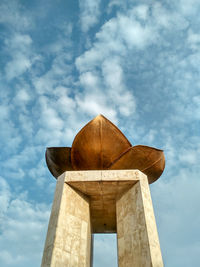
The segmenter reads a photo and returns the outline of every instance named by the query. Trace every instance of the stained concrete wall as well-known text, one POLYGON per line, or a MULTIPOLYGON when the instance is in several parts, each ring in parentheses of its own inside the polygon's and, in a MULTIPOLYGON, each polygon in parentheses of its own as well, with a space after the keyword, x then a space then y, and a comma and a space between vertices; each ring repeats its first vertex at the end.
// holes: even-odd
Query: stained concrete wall
POLYGON ((58 267, 71 266, 90 267, 91 236, 90 209, 89 198, 84 195, 80 192, 78 192, 65 183, 65 175, 63 174, 58 178, 51 215, 49 223, 47 235, 43 257, 41 267, 58 267))
POLYGON ((118 261, 119 267, 134 267, 162 267, 163 264, 156 225, 148 183, 146 176, 141 176, 139 181, 134 185, 118 199, 116 203, 117 225, 118 253, 118 261))

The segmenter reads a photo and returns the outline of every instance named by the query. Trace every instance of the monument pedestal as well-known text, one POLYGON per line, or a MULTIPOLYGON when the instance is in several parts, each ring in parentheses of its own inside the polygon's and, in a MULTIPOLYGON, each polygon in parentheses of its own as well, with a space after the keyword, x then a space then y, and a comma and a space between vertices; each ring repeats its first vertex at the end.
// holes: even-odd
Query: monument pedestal
POLYGON ((118 261, 119 267, 162 267, 163 265, 156 226, 151 199, 147 177, 142 172, 135 170, 105 170, 101 171, 72 171, 66 172, 58 177, 53 205, 46 239, 41 267, 62 267, 66 266, 73 267, 87 267, 91 266, 92 256, 91 258, 92 244, 92 233, 117 233, 118 247, 118 261))

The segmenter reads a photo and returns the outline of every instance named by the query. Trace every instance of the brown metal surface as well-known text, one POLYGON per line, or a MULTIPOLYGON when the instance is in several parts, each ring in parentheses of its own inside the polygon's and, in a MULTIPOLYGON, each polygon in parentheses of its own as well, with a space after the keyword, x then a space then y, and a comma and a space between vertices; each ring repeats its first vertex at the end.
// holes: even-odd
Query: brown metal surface
POLYGON ((98 116, 85 125, 76 136, 71 147, 55 147, 47 148, 46 153, 46 159, 47 165, 50 171, 56 178, 64 172, 68 170, 104 170, 108 169, 112 170, 125 169, 138 169, 148 176, 149 183, 152 183, 158 179, 162 173, 165 167, 165 159, 163 151, 155 148, 140 145, 132 147, 130 143, 120 130, 111 122, 102 115, 98 115, 98 116))
POLYGON ((112 123, 102 115, 99 115, 85 126, 81 130, 76 136, 72 145, 71 156, 72 163, 72 167, 76 170, 100 170, 108 168, 113 161, 122 153, 131 147, 130 143, 120 130, 112 123))
POLYGON ((139 145, 137 146, 131 147, 129 150, 124 153, 116 160, 111 165, 109 169, 115 170, 120 169, 137 169, 141 171, 147 175, 148 177, 149 183, 152 183, 158 179, 161 175, 164 169, 165 165, 165 159, 163 151, 158 149, 146 146, 139 145))
POLYGON ((59 176, 64 172, 68 170, 73 170, 71 164, 71 148, 69 147, 51 147, 46 149, 46 155, 45 153, 46 161, 47 165, 49 169, 53 176, 57 178, 59 176))

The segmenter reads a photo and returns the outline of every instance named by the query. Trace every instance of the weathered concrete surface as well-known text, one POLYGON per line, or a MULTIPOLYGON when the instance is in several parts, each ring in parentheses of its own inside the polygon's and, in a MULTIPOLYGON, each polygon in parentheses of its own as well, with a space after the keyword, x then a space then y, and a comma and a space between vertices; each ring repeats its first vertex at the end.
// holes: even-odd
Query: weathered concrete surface
POLYGON ((80 191, 90 197, 91 215, 91 221, 92 225, 93 233, 116 233, 116 199, 135 184, 137 180, 138 171, 122 170, 124 171, 86 171, 66 172, 65 181, 74 188, 80 191))
POLYGON ((41 267, 56 267, 73 266, 88 267, 90 266, 91 236, 90 211, 89 198, 85 196, 81 193, 76 191, 67 184, 65 182, 65 173, 59 177, 57 182, 53 205, 50 219, 48 229, 45 245, 41 267))
POLYGON ((41 267, 90 266, 91 250, 91 233, 97 233, 117 232, 118 240, 118 257, 119 267, 163 267, 162 259, 152 204, 147 177, 139 171, 135 170, 110 170, 106 171, 75 171, 67 172, 60 176, 57 183, 54 201, 52 209, 42 263, 41 267))
POLYGON ((162 267, 163 265, 162 257, 159 242, 151 198, 147 178, 144 174, 140 173, 138 182, 133 186, 118 199, 116 203, 117 223, 118 254, 118 261, 119 267, 134 267, 162 267))

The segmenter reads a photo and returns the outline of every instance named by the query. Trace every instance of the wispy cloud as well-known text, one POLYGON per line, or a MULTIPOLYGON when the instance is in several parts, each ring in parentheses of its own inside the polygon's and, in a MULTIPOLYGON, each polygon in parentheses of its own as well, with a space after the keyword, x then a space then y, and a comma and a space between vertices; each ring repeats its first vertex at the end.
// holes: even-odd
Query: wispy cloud
POLYGON ((91 29, 90 28, 94 27, 97 22, 98 24, 100 13, 100 7, 101 1, 99 0, 94 1, 90 0, 79 0, 80 12, 80 24, 81 28, 84 33, 89 32, 87 31, 91 29))
MULTIPOLYGON (((166 157, 166 168, 162 178, 151 187, 166 266, 196 266, 199 247, 199 239, 193 235, 198 229, 199 218, 196 214, 199 183, 197 178, 199 171, 198 160, 200 152, 199 144, 200 86, 199 64, 200 60, 199 2, 195 0, 189 3, 184 0, 174 2, 148 1, 120 1, 114 0, 109 2, 91 1, 79 1, 79 6, 74 2, 67 3, 63 1, 56 4, 23 3, 19 1, 2 1, 0 5, 2 34, 0 40, 1 52, 0 77, 1 81, 0 100, 0 124, 1 160, 0 164, 1 174, 1 195, 3 226, 0 238, 0 244, 3 248, 0 257, 5 266, 27 266, 31 262, 38 262, 41 255, 50 203, 56 181, 51 180, 44 161, 44 151, 46 146, 70 146, 75 135, 82 126, 98 113, 102 113, 114 122, 122 129, 133 144, 144 144, 164 149, 166 157), (16 240, 20 245, 15 248, 10 240, 16 240), (72 13, 66 13, 68 5, 72 13), (31 217, 30 222, 22 216, 31 217), (29 254, 28 248, 36 253, 29 254), (18 211, 18 217, 14 213, 14 209, 18 211), (190 257, 185 258, 185 250, 190 257), (30 237, 23 242, 25 235, 30 237), (43 238, 38 236, 43 232, 43 238), (188 231, 188 225, 192 225, 188 231)), ((98 240, 96 245, 100 251, 103 240, 98 240)), ((102 266, 104 261, 98 256, 102 266)))
POLYGON ((11 192, 10 188, 6 181, 2 178, 0 178, 1 192, 0 196, 1 206, 0 219, 1 217, 1 225, 0 246, 1 248, 0 261, 3 266, 26 266, 27 263, 31 266, 39 265, 41 260, 41 255, 43 247, 41 243, 41 237, 44 243, 45 234, 43 229, 47 226, 47 222, 49 217, 49 207, 44 204, 40 204, 32 203, 27 200, 26 194, 17 196, 11 192))
POLYGON ((197 255, 200 248, 200 244, 198 236, 196 234, 196 230, 198 233, 198 229, 200 221, 200 217, 194 204, 195 202, 199 200, 199 192, 200 184, 197 172, 194 170, 185 168, 176 173, 176 175, 169 181, 165 181, 160 180, 155 187, 152 188, 152 197, 153 197, 157 220, 159 229, 161 245, 165 264, 171 266, 198 266, 199 259, 197 255), (186 252, 192 257, 184 257, 186 252))

